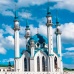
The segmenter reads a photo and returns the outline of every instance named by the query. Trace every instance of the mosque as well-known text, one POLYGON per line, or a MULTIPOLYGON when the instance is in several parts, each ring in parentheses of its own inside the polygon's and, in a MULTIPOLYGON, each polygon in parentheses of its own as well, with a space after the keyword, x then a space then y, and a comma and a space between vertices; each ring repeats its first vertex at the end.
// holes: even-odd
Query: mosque
POLYGON ((58 18, 56 18, 56 27, 55 31, 56 39, 56 50, 57 48, 56 52, 54 51, 53 44, 53 30, 52 26, 53 26, 51 13, 50 11, 50 7, 48 7, 47 10, 47 14, 46 18, 47 20, 46 24, 47 28, 47 35, 48 45, 46 42, 43 36, 38 33, 36 35, 32 36, 31 35, 30 27, 29 26, 27 21, 25 30, 26 46, 26 50, 22 51, 22 56, 20 56, 19 38, 19 33, 20 27, 18 18, 17 14, 17 10, 15 13, 14 24, 14 45, 15 43, 14 48, 15 53, 14 64, 14 68, 13 66, 14 71, 11 71, 13 70, 10 68, 8 69, 11 69, 11 70, 7 71, 1 71, 0 74, 63 74, 63 66, 62 61, 61 42, 61 37, 60 24, 58 20, 58 18))

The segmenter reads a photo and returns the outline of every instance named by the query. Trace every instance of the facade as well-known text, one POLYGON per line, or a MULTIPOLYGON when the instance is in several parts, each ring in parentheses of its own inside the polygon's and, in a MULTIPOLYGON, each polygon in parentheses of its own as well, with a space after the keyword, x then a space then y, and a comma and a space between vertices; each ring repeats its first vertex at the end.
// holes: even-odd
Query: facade
POLYGON ((48 45, 46 42, 43 36, 38 33, 36 35, 32 36, 31 35, 30 28, 28 24, 28 22, 26 22, 25 34, 26 42, 26 50, 23 51, 21 57, 20 54, 19 39, 19 32, 20 28, 18 19, 17 14, 17 12, 15 12, 14 28, 14 37, 15 47, 14 45, 15 49, 14 68, 14 71, 10 70, 12 71, 6 72, 8 71, 2 72, 1 70, 0 74, 48 74, 46 73, 51 74, 63 74, 63 69, 62 60, 61 45, 61 37, 60 24, 58 20, 58 18, 56 18, 56 28, 55 32, 56 38, 56 46, 57 46, 56 50, 57 48, 56 52, 54 51, 53 46, 53 30, 52 26, 53 26, 51 13, 49 8, 48 6, 47 13, 47 17, 46 15, 47 20, 46 24, 47 28, 47 33, 48 45))

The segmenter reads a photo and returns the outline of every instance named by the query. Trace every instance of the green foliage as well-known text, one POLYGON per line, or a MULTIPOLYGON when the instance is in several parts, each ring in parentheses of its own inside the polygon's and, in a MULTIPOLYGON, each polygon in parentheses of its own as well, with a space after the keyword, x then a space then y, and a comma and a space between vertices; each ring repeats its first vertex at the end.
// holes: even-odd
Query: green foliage
POLYGON ((8 67, 8 65, 6 65, 0 64, 0 67, 8 67))
POLYGON ((74 71, 74 69, 64 68, 64 71, 74 71))

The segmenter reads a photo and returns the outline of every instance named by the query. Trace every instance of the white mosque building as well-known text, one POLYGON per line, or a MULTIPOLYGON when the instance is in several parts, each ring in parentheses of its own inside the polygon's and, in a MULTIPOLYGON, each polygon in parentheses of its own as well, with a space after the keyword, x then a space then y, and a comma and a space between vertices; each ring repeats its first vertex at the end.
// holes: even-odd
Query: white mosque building
POLYGON ((46 24, 47 28, 47 35, 48 45, 46 42, 42 35, 41 36, 38 32, 36 35, 32 36, 31 35, 30 28, 27 22, 26 25, 25 31, 26 45, 26 50, 23 51, 21 57, 20 55, 19 38, 19 33, 20 27, 17 15, 17 13, 15 13, 14 28, 14 41, 15 43, 14 42, 15 46, 14 44, 15 52, 14 65, 13 69, 15 70, 13 72, 12 70, 6 71, 1 71, 0 69, 0 74, 63 74, 63 67, 62 62, 61 43, 61 37, 60 24, 58 20, 58 18, 56 18, 56 28, 55 32, 56 38, 56 50, 57 48, 56 52, 54 51, 53 44, 53 30, 52 26, 53 26, 51 13, 49 8, 48 6, 47 13, 47 17, 46 15, 47 20, 46 24))

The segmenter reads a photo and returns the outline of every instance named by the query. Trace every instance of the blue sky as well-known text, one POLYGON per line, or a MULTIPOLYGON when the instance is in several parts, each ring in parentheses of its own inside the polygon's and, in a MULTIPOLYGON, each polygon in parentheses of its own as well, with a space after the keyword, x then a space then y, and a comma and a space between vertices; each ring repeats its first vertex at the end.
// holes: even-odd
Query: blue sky
MULTIPOLYGON (((15 4, 16 1, 17 5, 18 14, 19 18, 21 31, 20 29, 20 50, 21 52, 24 48, 25 50, 25 37, 24 39, 25 31, 26 19, 28 16, 28 21, 30 26, 32 35, 35 35, 37 32, 37 28, 39 25, 39 33, 45 36, 46 38, 47 34, 46 21, 46 17, 47 5, 48 7, 47 2, 49 0, 15 0, 17 1, 13 0, 1 0, 0 3, 0 64, 7 64, 9 60, 10 61, 13 62, 14 54, 14 32, 12 28, 14 27, 14 21, 13 23, 14 18, 15 4)), ((61 35, 62 41, 62 49, 63 61, 64 67, 73 68, 74 68, 74 0, 50 0, 50 5, 53 21, 53 27, 55 27, 56 14, 56 10, 58 10, 58 15, 61 26, 62 36, 61 35)), ((53 33, 54 45, 54 49, 55 47, 55 38, 54 31, 55 33, 55 28, 53 28, 53 33)))

